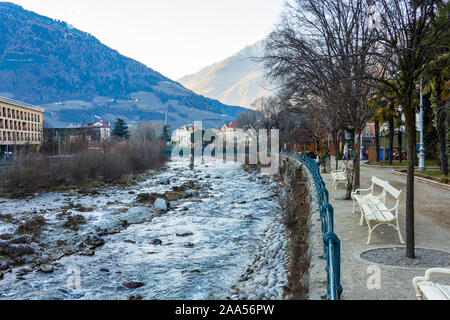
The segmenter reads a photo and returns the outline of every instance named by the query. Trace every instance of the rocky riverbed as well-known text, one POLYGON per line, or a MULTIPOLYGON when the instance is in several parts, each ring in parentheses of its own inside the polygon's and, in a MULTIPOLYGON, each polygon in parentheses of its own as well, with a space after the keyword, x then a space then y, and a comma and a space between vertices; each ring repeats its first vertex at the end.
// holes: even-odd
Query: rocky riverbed
POLYGON ((285 299, 285 289, 288 285, 288 278, 290 275, 287 269, 289 263, 290 255, 283 222, 279 219, 275 219, 264 231, 262 243, 256 252, 253 262, 247 266, 247 268, 240 278, 238 284, 233 286, 228 294, 231 300, 281 300, 285 299))
POLYGON ((283 224, 280 220, 282 213, 277 197, 279 186, 276 178, 261 175, 255 170, 244 170, 241 165, 210 158, 197 165, 194 171, 188 170, 189 160, 176 158, 170 161, 162 170, 134 177, 122 186, 98 186, 88 189, 36 194, 26 199, 0 199, 0 299, 66 299, 71 300, 106 299, 283 299, 288 276, 285 265, 289 258, 283 224))

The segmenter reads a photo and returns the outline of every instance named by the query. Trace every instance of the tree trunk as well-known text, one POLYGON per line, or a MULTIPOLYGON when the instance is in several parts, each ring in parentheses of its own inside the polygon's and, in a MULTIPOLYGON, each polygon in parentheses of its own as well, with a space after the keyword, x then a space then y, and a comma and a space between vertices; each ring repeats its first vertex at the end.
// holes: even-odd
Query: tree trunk
POLYGON ((360 157, 361 149, 361 140, 362 130, 355 130, 355 134, 354 153, 354 182, 353 184, 354 190, 360 188, 360 165, 361 161, 360 157))
POLYGON ((395 126, 394 117, 392 116, 389 120, 389 165, 393 166, 393 150, 394 142, 395 130, 395 126))
POLYGON ((334 132, 333 131, 332 136, 334 151, 336 166, 336 170, 340 169, 339 168, 339 159, 340 155, 339 153, 338 136, 338 132, 334 132))
POLYGON ((346 195, 345 200, 350 200, 352 191, 360 188, 360 151, 361 145, 360 141, 362 132, 358 130, 354 130, 352 133, 353 143, 354 141, 353 150, 353 164, 352 177, 348 183, 347 187, 347 191, 346 195))
POLYGON ((448 177, 448 158, 447 154, 446 129, 447 118, 445 101, 442 100, 442 95, 441 78, 439 75, 435 77, 436 83, 436 111, 437 131, 439 147, 440 155, 440 159, 441 173, 448 177))
POLYGON ((399 158, 399 162, 402 163, 402 152, 403 154, 402 146, 403 138, 403 134, 401 130, 398 131, 398 137, 397 135, 398 141, 398 146, 399 158))
POLYGON ((406 189, 406 257, 413 259, 415 258, 415 251, 414 216, 414 185, 416 145, 415 109, 411 107, 405 110, 406 125, 407 139, 408 161, 407 186, 406 189))
POLYGON ((377 163, 380 162, 380 125, 378 120, 376 120, 375 123, 375 136, 376 154, 376 161, 377 163))
POLYGON ((342 130, 340 136, 341 134, 341 141, 342 145, 340 147, 340 155, 344 155, 344 147, 346 142, 345 135, 345 130, 342 130))

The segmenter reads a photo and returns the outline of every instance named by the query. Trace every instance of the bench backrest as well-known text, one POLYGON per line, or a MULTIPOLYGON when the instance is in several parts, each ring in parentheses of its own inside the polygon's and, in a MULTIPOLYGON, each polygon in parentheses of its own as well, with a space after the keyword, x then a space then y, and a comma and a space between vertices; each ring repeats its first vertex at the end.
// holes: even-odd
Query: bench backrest
POLYGON ((386 192, 390 194, 394 199, 398 201, 402 192, 401 190, 398 190, 388 183, 386 183, 385 188, 386 192))
POLYGON ((386 184, 387 184, 387 182, 377 178, 377 177, 373 176, 375 177, 372 177, 372 183, 373 187, 376 185, 384 189, 386 184))
POLYGON ((373 178, 372 176, 372 193, 374 196, 375 186, 381 187, 382 191, 379 196, 383 199, 385 199, 382 201, 385 201, 386 193, 386 186, 388 183, 388 182, 381 180, 374 176, 373 178))

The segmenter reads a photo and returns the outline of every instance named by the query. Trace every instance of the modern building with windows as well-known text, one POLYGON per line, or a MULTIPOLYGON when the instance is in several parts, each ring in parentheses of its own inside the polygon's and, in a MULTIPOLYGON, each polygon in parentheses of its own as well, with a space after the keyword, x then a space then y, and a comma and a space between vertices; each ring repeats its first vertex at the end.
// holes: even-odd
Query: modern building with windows
POLYGON ((12 147, 25 146, 27 145, 38 148, 42 144, 43 136, 43 117, 44 109, 33 106, 25 103, 0 96, 0 147, 3 152, 12 150, 12 147))

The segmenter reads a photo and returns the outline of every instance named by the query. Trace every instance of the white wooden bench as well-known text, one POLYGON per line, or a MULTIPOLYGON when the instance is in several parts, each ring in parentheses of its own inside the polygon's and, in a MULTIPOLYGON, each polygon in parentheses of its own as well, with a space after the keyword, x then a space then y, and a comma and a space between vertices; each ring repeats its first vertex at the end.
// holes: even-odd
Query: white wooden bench
POLYGON ((450 269, 442 268, 434 268, 426 271, 425 276, 423 277, 417 277, 413 279, 413 285, 415 289, 418 300, 423 300, 424 298, 428 300, 450 300, 450 286, 436 283, 430 281, 431 275, 437 273, 450 275, 450 269))
POLYGON ((386 196, 386 191, 385 186, 387 182, 384 181, 376 177, 372 177, 371 181, 372 185, 369 189, 359 189, 352 192, 353 206, 353 214, 355 214, 357 204, 359 206, 361 214, 361 218, 360 223, 363 227, 364 217, 362 208, 362 204, 366 198, 370 198, 376 200, 381 200, 385 204, 386 196), (380 187, 382 190, 381 194, 375 196, 375 187, 380 187), (367 194, 361 194, 364 192, 370 192, 367 194))
POLYGON ((398 216, 400 200, 400 196, 402 192, 396 189, 388 183, 386 182, 384 187, 386 194, 391 196, 395 202, 395 206, 389 209, 386 205, 383 199, 375 197, 365 197, 361 205, 362 213, 367 223, 369 230, 369 235, 367 243, 369 245, 371 241, 373 231, 379 226, 384 225, 392 226, 393 228, 397 230, 401 244, 405 244, 404 243, 402 236, 399 225, 398 216), (375 224, 372 228, 371 224, 375 224))
POLYGON ((331 172, 332 187, 336 190, 337 190, 338 183, 346 183, 348 182, 347 177, 347 168, 346 168, 339 170, 335 170, 331 172))

